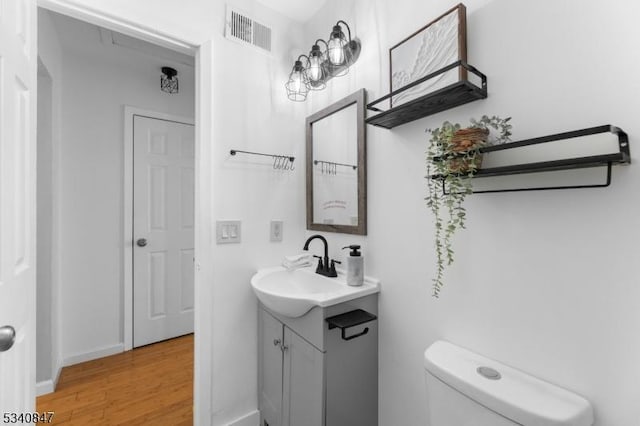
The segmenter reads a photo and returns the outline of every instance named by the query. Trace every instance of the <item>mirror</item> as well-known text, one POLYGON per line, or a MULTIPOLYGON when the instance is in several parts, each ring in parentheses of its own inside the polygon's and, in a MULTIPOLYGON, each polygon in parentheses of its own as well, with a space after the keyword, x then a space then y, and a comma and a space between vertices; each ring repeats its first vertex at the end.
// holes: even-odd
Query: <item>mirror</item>
POLYGON ((365 113, 365 90, 361 90, 306 118, 306 162, 307 184, 307 229, 321 231, 366 235, 366 142, 365 113))

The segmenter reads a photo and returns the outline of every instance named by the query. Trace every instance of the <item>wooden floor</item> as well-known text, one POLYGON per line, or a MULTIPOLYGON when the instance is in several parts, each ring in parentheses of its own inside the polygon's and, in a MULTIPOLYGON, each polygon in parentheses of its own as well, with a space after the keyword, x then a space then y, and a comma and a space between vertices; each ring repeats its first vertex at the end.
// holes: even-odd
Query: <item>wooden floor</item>
POLYGON ((131 351, 68 367, 63 369, 55 392, 37 398, 37 411, 41 412, 54 411, 53 424, 72 425, 165 425, 169 426, 192 425, 193 387, 193 335, 189 335, 136 349, 131 351))

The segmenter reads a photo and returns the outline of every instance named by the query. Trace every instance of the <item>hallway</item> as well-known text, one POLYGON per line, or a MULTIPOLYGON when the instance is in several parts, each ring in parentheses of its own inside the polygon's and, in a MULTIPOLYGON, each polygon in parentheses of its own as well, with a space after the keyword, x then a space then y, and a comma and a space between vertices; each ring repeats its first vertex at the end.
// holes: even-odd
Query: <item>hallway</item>
POLYGON ((191 425, 193 416, 193 350, 194 336, 191 334, 119 354, 63 368, 56 392, 37 397, 37 412, 55 411, 52 424, 73 425, 191 425))

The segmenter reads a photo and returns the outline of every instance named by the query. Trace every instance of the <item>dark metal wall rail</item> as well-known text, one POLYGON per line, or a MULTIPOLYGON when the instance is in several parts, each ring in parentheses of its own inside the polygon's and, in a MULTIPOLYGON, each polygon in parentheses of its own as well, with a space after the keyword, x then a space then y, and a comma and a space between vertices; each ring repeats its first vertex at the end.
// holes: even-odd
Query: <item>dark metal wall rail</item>
POLYGON ((356 165, 341 163, 329 161, 319 160, 314 160, 314 165, 320 165, 322 174, 327 174, 336 175, 338 166, 349 168, 353 170, 357 169, 356 165))
POLYGON ((231 149, 230 151, 230 155, 234 156, 240 153, 244 154, 261 156, 272 157, 274 160, 273 164, 273 168, 277 170, 294 170, 295 168, 293 164, 296 157, 286 155, 270 154, 254 152, 241 150, 231 149))

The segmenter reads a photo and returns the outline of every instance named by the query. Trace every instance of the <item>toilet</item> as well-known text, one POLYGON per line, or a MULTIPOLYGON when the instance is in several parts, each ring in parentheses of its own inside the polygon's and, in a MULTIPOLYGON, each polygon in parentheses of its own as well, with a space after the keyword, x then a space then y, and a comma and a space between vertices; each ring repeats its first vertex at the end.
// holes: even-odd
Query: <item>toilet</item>
POLYGON ((425 351, 424 358, 430 426, 592 426, 594 421, 592 405, 585 398, 468 350, 444 341, 436 341, 425 351))

